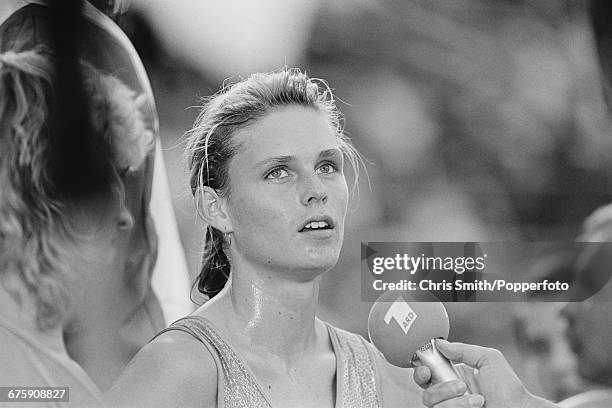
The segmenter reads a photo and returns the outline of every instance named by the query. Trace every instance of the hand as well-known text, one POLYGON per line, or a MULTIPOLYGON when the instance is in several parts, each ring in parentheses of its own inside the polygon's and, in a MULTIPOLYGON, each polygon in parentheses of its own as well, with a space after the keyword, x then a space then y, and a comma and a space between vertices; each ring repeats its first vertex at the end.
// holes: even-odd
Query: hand
MULTIPOLYGON (((416 367, 414 374, 414 379, 417 384, 427 390, 423 392, 422 400, 423 404, 428 407, 445 408, 457 408, 461 407, 470 408, 479 408, 483 407, 485 400, 483 396, 474 393, 465 395, 468 388, 465 381, 461 380, 454 380, 430 385, 429 381, 431 376, 428 368, 424 366, 416 367)), ((461 373, 459 377, 464 377, 461 373)))
POLYGON ((414 380, 421 387, 426 389, 423 395, 423 403, 428 407, 445 408, 458 407, 481 407, 486 399, 486 408, 552 408, 557 406, 549 402, 531 395, 526 389, 506 360, 502 353, 494 349, 458 343, 450 343, 444 340, 436 340, 436 346, 441 353, 451 360, 466 364, 455 366, 463 381, 451 381, 432 385, 428 385, 431 378, 431 374, 428 368, 423 366, 416 368, 414 372, 414 380), (472 395, 463 396, 460 390, 460 384, 468 384, 472 395))

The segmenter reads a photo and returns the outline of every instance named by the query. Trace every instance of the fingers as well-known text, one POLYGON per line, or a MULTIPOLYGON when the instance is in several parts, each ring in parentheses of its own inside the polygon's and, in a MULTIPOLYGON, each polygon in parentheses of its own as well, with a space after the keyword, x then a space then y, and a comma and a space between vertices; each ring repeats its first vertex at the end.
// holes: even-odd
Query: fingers
POLYGON ((423 402, 427 407, 431 407, 444 401, 463 396, 467 390, 467 386, 464 382, 457 380, 450 381, 434 384, 428 387, 423 393, 423 402))
POLYGON ((459 378, 467 384, 469 392, 473 394, 482 394, 480 388, 476 379, 477 370, 465 364, 459 364, 454 366, 459 376, 459 378))
POLYGON ((505 359, 499 351, 494 349, 478 346, 459 343, 451 343, 445 340, 437 339, 436 341, 436 345, 439 351, 450 360, 464 363, 470 366, 478 369, 488 364, 495 364, 505 362, 505 359))
POLYGON ((430 384, 431 378, 431 373, 428 367, 424 366, 419 366, 414 368, 413 378, 417 385, 424 389, 428 388, 430 384))
MULTIPOLYGON (((459 397, 444 401, 436 405, 435 404, 435 408, 480 408, 484 406, 485 400, 481 395, 472 394, 474 395, 467 395, 459 397)), ((433 406, 427 405, 429 407, 433 406)))

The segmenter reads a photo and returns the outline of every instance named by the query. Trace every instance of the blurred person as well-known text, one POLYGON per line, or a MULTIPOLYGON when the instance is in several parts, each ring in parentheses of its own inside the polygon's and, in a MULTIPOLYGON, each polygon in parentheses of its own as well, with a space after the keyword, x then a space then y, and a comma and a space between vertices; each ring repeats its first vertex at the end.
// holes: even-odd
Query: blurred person
POLYGON ((107 189, 84 195, 68 195, 60 189, 56 171, 57 161, 68 159, 59 156, 56 147, 59 122, 54 55, 43 47, 32 50, 0 53, 0 147, 0 179, 3 190, 0 199, 0 308, 1 364, 12 369, 0 371, 0 384, 4 386, 70 386, 70 402, 77 406, 96 406, 101 404, 101 393, 84 370, 69 356, 64 339, 72 340, 63 330, 69 325, 95 325, 109 333, 87 331, 97 337, 98 346, 91 360, 103 358, 110 363, 88 367, 97 379, 110 374, 108 366, 114 362, 112 346, 121 340, 115 327, 109 321, 121 323, 128 316, 118 316, 113 308, 118 303, 126 311, 132 310, 125 304, 132 302, 127 291, 119 290, 124 280, 136 277, 113 271, 128 264, 137 265, 154 260, 154 230, 135 223, 136 217, 132 211, 133 199, 141 200, 143 190, 129 189, 145 176, 145 162, 154 144, 152 133, 145 126, 139 110, 139 97, 115 77, 103 75, 84 63, 84 84, 92 127, 92 138, 104 142, 110 146, 113 174, 107 189), (107 303, 97 302, 101 294, 107 303))
MULTIPOLYGON (((131 218, 132 228, 126 228, 122 239, 115 242, 118 246, 102 258, 104 262, 98 262, 105 245, 89 245, 70 258, 92 279, 73 299, 75 306, 64 326, 64 336, 69 355, 82 365, 101 389, 107 389, 134 354, 157 332, 167 325, 163 318, 174 319, 193 309, 186 295, 189 289, 188 276, 182 247, 179 240, 168 188, 158 135, 157 111, 148 79, 139 57, 124 33, 106 16, 84 1, 61 4, 42 1, 21 1, 18 8, 0 27, 0 48, 17 52, 41 46, 55 50, 58 24, 77 25, 78 34, 68 38, 78 52, 78 57, 96 68, 89 73, 95 77, 104 73, 104 83, 111 87, 98 96, 114 101, 109 108, 113 115, 108 116, 105 126, 125 135, 124 154, 131 154, 134 148, 127 140, 144 130, 151 142, 147 147, 144 161, 139 168, 128 171, 122 167, 123 200, 131 218), (58 13, 53 7, 75 7, 82 4, 82 14, 72 15, 73 20, 62 13, 58 23, 58 13), (159 232, 159 246, 156 228, 159 232)), ((112 15, 122 8, 122 1, 92 1, 100 9, 112 15)), ((72 78, 64 78, 64 82, 55 85, 73 87, 79 82, 72 78)), ((69 122, 74 121, 75 110, 69 109, 69 122)), ((75 99, 69 99, 67 104, 76 104, 75 99)), ((91 221, 85 217, 80 218, 87 223, 91 221)))
POLYGON ((609 341, 612 334, 612 286, 609 282, 612 259, 612 248, 609 241, 612 237, 612 205, 607 205, 597 210, 584 222, 583 231, 578 240, 589 243, 579 256, 575 264, 578 289, 590 293, 602 288, 585 301, 568 303, 562 311, 562 315, 566 318, 568 325, 566 333, 573 351, 576 352, 579 376, 597 385, 597 388, 572 397, 563 402, 562 406, 568 408, 583 408, 608 407, 612 405, 612 346, 609 341))
POLYGON ((162 309, 150 286, 151 273, 157 258, 157 233, 149 207, 151 192, 155 139, 152 130, 148 129, 141 110, 143 99, 118 79, 91 68, 86 70, 85 91, 91 98, 91 113, 94 132, 105 137, 112 146, 111 152, 115 171, 111 190, 98 193, 93 205, 80 207, 76 216, 71 214, 77 228, 92 232, 87 235, 79 235, 69 260, 82 279, 81 287, 73 297, 74 309, 64 327, 64 336, 70 355, 79 362, 103 391, 107 390, 117 378, 127 363, 152 335, 165 326, 162 309))
POLYGON ((328 86, 294 69, 273 73, 257 74, 226 88, 207 102, 189 134, 187 157, 191 173, 190 184, 199 213, 207 224, 202 270, 197 282, 198 291, 211 298, 191 315, 172 324, 139 352, 109 394, 113 406, 180 407, 204 406, 379 407, 419 406, 419 393, 409 379, 411 371, 392 367, 361 336, 336 328, 315 316, 321 276, 336 264, 342 244, 349 193, 343 169, 345 159, 356 169, 359 158, 340 128, 339 114, 328 86))
MULTIPOLYGON (((566 303, 551 301, 558 298, 557 294, 545 294, 541 292, 529 293, 528 301, 515 304, 513 311, 513 324, 515 339, 519 347, 523 365, 523 379, 529 386, 530 390, 551 400, 559 401, 584 390, 585 386, 578 376, 576 359, 565 336, 566 322, 559 313, 566 303)), ((570 282, 573 274, 572 262, 575 257, 575 252, 562 250, 537 262, 533 268, 532 281, 542 281, 546 279, 553 281, 570 282)))
POLYGON ((559 401, 577 393, 584 389, 576 372, 576 359, 570 348, 564 333, 566 324, 559 313, 565 303, 532 300, 532 301, 516 305, 514 314, 515 320, 515 336, 521 352, 524 366, 525 380, 533 391, 545 397, 555 401, 559 401))

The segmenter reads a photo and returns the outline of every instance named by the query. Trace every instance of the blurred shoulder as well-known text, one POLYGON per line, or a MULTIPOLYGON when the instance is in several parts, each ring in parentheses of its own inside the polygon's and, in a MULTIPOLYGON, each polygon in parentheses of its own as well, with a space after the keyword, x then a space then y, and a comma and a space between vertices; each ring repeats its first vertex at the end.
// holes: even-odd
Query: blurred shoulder
POLYGON ((143 347, 131 361, 115 385, 108 393, 108 399, 111 406, 124 407, 170 407, 174 406, 187 407, 216 406, 218 378, 215 359, 205 345, 189 334, 178 330, 172 330, 164 333, 143 347))

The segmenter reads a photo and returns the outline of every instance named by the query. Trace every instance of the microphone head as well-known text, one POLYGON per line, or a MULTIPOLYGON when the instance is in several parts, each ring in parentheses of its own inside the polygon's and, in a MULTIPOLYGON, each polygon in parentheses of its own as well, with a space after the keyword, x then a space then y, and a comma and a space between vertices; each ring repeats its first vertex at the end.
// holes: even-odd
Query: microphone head
POLYGON ((442 303, 438 301, 422 302, 415 302, 405 294, 399 294, 395 291, 388 291, 379 297, 370 310, 368 321, 368 332, 370 340, 391 364, 404 368, 413 367, 413 357, 417 349, 429 343, 431 339, 438 338, 447 339, 449 334, 449 322, 448 315, 442 303))

